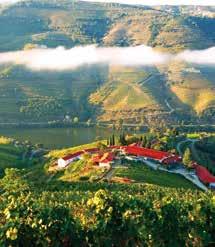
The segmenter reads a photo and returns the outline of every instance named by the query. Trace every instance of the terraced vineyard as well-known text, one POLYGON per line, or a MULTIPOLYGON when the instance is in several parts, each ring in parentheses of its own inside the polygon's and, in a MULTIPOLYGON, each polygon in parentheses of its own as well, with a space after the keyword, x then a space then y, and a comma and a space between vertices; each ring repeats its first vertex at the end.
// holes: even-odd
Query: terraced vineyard
MULTIPOLYGON (((183 121, 199 121, 199 116, 203 124, 208 121, 208 116, 214 113, 214 68, 209 66, 201 67, 190 64, 181 64, 177 61, 166 66, 136 67, 102 66, 85 66, 73 71, 53 72, 33 72, 20 66, 5 65, 0 67, 0 102, 2 106, 0 110, 0 122, 33 121, 39 121, 63 120, 67 114, 72 119, 77 116, 82 122, 89 119, 103 121, 112 121, 123 119, 127 122, 150 124, 157 118, 159 122, 172 122, 177 123, 183 121)), ((187 49, 204 49, 215 45, 215 19, 213 18, 190 15, 190 8, 182 10, 187 14, 182 14, 173 8, 167 11, 157 7, 152 8, 147 7, 79 2, 74 2, 66 0, 59 2, 47 0, 43 1, 39 0, 29 1, 15 4, 3 9, 0 14, 0 52, 27 49, 31 49, 38 45, 44 45, 48 47, 55 47, 62 46, 69 48, 79 45, 97 44, 99 46, 125 46, 146 45, 151 46, 156 50, 174 53, 187 49)))

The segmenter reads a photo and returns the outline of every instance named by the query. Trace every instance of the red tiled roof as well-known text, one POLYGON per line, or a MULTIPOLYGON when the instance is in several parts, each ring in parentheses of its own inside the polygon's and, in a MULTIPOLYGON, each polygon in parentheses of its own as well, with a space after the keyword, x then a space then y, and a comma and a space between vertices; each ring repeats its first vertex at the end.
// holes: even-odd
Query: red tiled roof
POLYGON ((196 171, 196 173, 199 178, 203 183, 207 183, 207 184, 211 183, 215 183, 215 176, 212 175, 206 168, 195 163, 193 165, 196 171))
POLYGON ((93 163, 94 162, 95 163, 99 163, 101 158, 102 158, 103 154, 99 154, 95 156, 92 158, 93 163))
POLYGON ((112 161, 113 161, 113 160, 115 156, 114 154, 109 152, 109 153, 100 154, 94 157, 93 158, 93 162, 98 163, 108 163, 112 161))
POLYGON ((79 156, 85 152, 82 151, 81 151, 71 154, 68 155, 63 157, 62 159, 66 161, 79 156))
POLYGON ((167 152, 159 151, 151 149, 144 148, 135 146, 136 147, 130 146, 126 146, 128 147, 124 147, 124 150, 128 153, 134 155, 142 156, 158 160, 162 160, 171 156, 171 154, 167 152))
POLYGON ((92 153, 97 152, 100 150, 97 148, 88 148, 90 149, 85 149, 81 151, 80 151, 70 154, 67 155, 62 158, 63 159, 66 161, 73 158, 77 157, 85 153, 85 152, 92 153))
POLYGON ((112 161, 113 161, 113 160, 115 156, 113 153, 108 153, 104 154, 100 161, 102 163, 108 163, 112 161))
MULTIPOLYGON (((173 155, 170 153, 156 150, 144 148, 136 146, 111 146, 107 149, 124 149, 126 153, 139 156, 143 156, 149 158, 161 161, 166 164, 173 163, 181 161, 180 157, 176 155, 173 155)), ((101 162, 106 163, 111 162, 114 158, 114 154, 111 152, 103 154, 99 154, 93 158, 93 162, 97 163, 101 162)), ((93 153, 97 152, 100 150, 97 148, 91 148, 71 154, 68 155, 62 158, 65 160, 68 160, 77 157, 86 152, 93 153)))
POLYGON ((100 151, 99 150, 99 148, 91 148, 83 150, 85 152, 92 153, 100 151))

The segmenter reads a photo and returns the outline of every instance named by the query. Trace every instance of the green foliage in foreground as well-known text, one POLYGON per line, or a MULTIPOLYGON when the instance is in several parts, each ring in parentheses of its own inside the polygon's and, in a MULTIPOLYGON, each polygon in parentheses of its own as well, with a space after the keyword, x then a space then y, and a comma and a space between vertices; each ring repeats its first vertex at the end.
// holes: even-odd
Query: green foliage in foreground
POLYGON ((206 246, 215 244, 215 196, 211 193, 206 194, 198 191, 170 189, 147 185, 118 185, 81 183, 77 183, 69 187, 65 184, 62 190, 46 187, 46 191, 44 188, 36 188, 26 180, 25 172, 15 169, 6 170, 6 176, 0 182, 1 191, 0 200, 0 246, 206 246))

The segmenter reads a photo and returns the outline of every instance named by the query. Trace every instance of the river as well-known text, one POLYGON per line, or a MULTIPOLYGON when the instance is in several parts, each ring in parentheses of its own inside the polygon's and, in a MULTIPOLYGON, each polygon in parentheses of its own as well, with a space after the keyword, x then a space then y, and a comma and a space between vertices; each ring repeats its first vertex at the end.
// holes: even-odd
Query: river
POLYGON ((28 140, 34 144, 41 143, 47 148, 53 149, 70 147, 84 144, 92 142, 96 140, 100 140, 109 137, 113 133, 112 130, 103 128, 93 127, 86 128, 82 127, 79 128, 75 127, 71 127, 69 128, 26 128, 28 129, 20 128, 10 128, 0 129, 0 136, 5 136, 13 138, 22 141, 28 140))

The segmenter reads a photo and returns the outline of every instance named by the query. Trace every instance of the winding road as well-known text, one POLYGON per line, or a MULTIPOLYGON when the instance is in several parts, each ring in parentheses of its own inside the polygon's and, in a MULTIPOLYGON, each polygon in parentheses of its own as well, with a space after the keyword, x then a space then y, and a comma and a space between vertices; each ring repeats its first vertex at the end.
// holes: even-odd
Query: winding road
POLYGON ((169 114, 173 114, 171 113, 175 112, 175 110, 169 103, 167 99, 165 99, 165 103, 169 109, 169 111, 170 109, 169 114))

